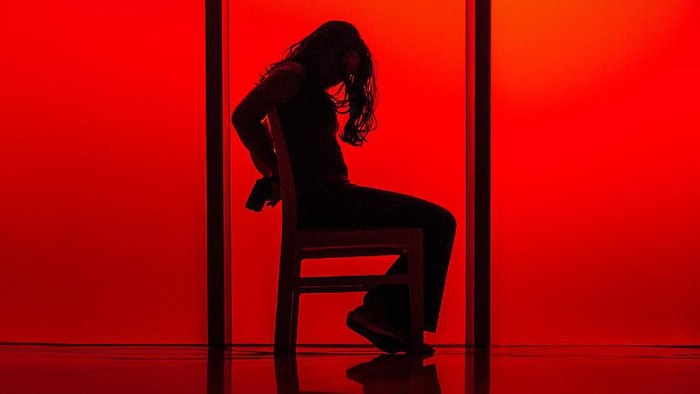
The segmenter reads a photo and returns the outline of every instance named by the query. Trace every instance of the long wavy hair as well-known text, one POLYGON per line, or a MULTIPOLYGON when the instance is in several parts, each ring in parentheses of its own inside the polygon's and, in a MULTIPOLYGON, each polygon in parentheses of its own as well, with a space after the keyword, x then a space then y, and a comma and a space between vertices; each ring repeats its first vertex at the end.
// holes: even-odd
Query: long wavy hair
POLYGON ((267 73, 276 66, 287 61, 291 61, 301 64, 304 68, 307 76, 319 80, 322 64, 329 62, 338 75, 344 75, 343 80, 336 94, 328 94, 335 104, 337 112, 350 114, 340 136, 341 140, 354 146, 360 146, 367 141, 366 137, 369 132, 376 129, 377 123, 374 112, 376 104, 377 92, 374 71, 373 59, 367 46, 360 36, 359 32, 352 24, 342 21, 330 21, 323 24, 302 40, 292 45, 286 52, 286 56, 280 62, 274 63, 267 69, 267 73), (359 65, 353 74, 348 75, 345 70, 344 57, 353 52, 359 55, 359 65))

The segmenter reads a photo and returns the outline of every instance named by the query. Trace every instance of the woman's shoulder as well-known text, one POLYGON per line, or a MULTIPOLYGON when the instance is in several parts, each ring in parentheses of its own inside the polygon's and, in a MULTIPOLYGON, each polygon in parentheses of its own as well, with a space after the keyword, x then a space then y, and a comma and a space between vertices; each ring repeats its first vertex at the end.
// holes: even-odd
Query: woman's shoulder
POLYGON ((301 64, 288 61, 273 64, 263 77, 257 87, 257 91, 262 92, 268 99, 271 103, 281 103, 290 99, 296 95, 302 83, 304 75, 304 70, 301 64))

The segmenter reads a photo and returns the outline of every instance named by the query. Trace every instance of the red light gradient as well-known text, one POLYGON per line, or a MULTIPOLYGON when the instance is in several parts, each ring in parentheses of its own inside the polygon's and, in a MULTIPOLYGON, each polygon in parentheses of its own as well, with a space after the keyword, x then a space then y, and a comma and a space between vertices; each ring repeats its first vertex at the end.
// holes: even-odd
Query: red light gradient
POLYGON ((697 158, 700 105, 698 99, 700 59, 699 4, 690 0, 593 2, 589 1, 521 1, 493 0, 493 192, 492 196, 493 242, 493 342, 499 344, 697 344, 700 340, 700 245, 696 240, 700 229, 700 162, 697 158))
POLYGON ((0 75, 2 90, 0 97, 0 182, 0 342, 116 343, 202 343, 206 341, 206 231, 204 41, 204 8, 201 2, 59 2, 42 0, 29 2, 0 2, 0 75))
MULTIPOLYGON (((352 183, 412 194, 448 208, 459 221, 438 332, 427 341, 435 343, 465 343, 465 254, 466 184, 465 3, 461 1, 426 2, 422 1, 350 1, 320 2, 315 0, 258 2, 252 1, 231 2, 231 106, 235 106, 258 79, 266 66, 282 58, 284 49, 301 39, 327 20, 347 20, 357 26, 376 58, 379 95, 377 114, 380 127, 369 135, 369 142, 361 149, 342 144, 352 183)), ((273 337, 281 225, 280 207, 257 213, 244 210, 244 203, 258 175, 238 137, 234 135, 231 143, 232 171, 233 338, 235 343, 271 343, 273 337)), ((304 295, 300 302, 299 343, 367 343, 344 326, 346 313, 361 301, 362 293, 333 295, 304 295)), ((384 272, 394 258, 375 259, 346 259, 330 261, 308 261, 304 274, 331 274, 354 272, 384 272)))
MULTIPOLYGON (((697 344, 700 339, 700 247, 696 240, 700 228, 697 120, 700 59, 700 6, 691 0, 592 2, 519 1, 493 0, 493 341, 498 344, 697 344)), ((0 341, 87 343, 202 343, 206 341, 206 259, 204 89, 204 6, 198 2, 137 2, 64 4, 44 1, 0 3, 1 56, 0 143, 0 315, 0 341)), ((465 302, 465 151, 466 147, 464 1, 332 2, 305 1, 265 3, 250 0, 231 3, 231 106, 235 105, 269 63, 281 58, 284 49, 330 18, 355 22, 373 51, 378 62, 380 127, 362 150, 343 145, 353 182, 415 195, 448 207, 458 219, 458 230, 438 334, 427 340, 436 343, 464 343, 467 306, 465 302)), ((280 208, 258 214, 243 210, 244 201, 257 175, 235 135, 231 143, 234 341, 241 343, 272 342, 280 229, 280 208)), ((299 342, 365 342, 344 328, 345 312, 360 301, 360 294, 303 297, 299 342)), ((391 258, 317 262, 307 267, 310 274, 384 270, 391 258)))

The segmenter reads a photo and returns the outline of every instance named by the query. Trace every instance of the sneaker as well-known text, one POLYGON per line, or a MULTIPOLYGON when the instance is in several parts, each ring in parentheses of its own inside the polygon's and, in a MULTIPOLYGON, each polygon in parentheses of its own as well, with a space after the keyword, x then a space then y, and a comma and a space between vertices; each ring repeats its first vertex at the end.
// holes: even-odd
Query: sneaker
POLYGON ((388 353, 396 353, 407 346, 401 337, 372 321, 367 315, 363 305, 348 313, 346 321, 347 326, 354 331, 368 340, 374 345, 381 350, 388 353))
MULTIPOLYGON (((346 324, 354 331, 367 339, 378 348, 383 351, 393 354, 399 352, 408 352, 408 334, 396 329, 392 328, 387 324, 383 324, 372 318, 363 305, 356 308, 352 311, 348 313, 346 324)), ((435 349, 431 346, 424 343, 417 355, 430 356, 435 353, 435 349)))

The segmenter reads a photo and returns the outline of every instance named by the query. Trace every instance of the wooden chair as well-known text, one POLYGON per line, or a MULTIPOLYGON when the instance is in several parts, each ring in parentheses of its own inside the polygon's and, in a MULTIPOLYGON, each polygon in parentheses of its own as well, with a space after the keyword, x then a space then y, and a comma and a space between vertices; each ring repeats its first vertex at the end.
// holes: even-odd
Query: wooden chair
POLYGON ((338 229, 298 229, 296 197, 292 169, 283 132, 276 108, 268 112, 267 123, 277 153, 283 214, 281 251, 275 333, 274 354, 295 354, 300 293, 324 293, 366 291, 378 284, 408 285, 409 292, 411 323, 408 353, 418 353, 423 346, 423 243, 422 230, 418 228, 360 228, 338 229), (404 254, 408 255, 408 274, 348 276, 300 277, 302 259, 393 255, 404 254))

